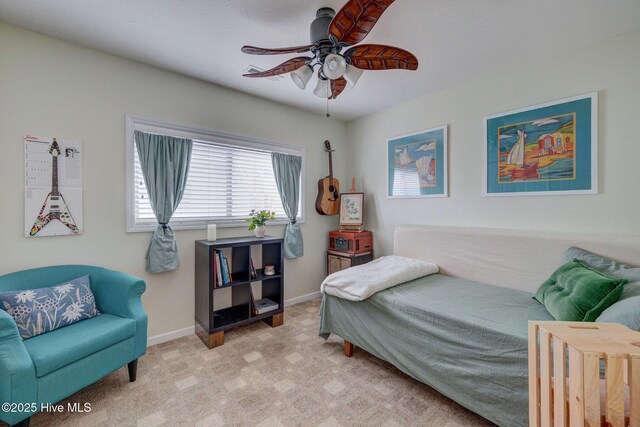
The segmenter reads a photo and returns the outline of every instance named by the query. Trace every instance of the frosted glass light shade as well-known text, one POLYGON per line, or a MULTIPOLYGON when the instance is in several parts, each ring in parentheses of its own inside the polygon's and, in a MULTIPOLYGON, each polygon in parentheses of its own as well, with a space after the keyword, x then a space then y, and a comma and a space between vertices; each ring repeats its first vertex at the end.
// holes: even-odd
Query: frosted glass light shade
POLYGON ((342 56, 335 54, 329 54, 325 59, 323 67, 323 72, 325 76, 329 79, 334 80, 342 77, 346 69, 347 64, 345 60, 342 56))
POLYGON ((364 70, 358 68, 351 65, 347 65, 346 68, 344 75, 345 78, 349 84, 352 89, 354 87, 361 76, 364 70))
POLYGON ((312 76, 313 72, 312 68, 306 65, 290 73, 290 75, 293 81, 299 88, 304 90, 312 76))
POLYGON ((330 92, 330 80, 326 79, 319 78, 315 89, 314 90, 314 94, 319 97, 324 98, 329 98, 330 92))

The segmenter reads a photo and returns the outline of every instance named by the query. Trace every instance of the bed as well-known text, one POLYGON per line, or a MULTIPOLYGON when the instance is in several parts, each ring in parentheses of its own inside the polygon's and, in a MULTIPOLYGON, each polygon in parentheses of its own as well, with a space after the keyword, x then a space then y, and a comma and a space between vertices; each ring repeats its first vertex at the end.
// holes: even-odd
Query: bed
POLYGON ((324 337, 334 334, 345 340, 345 349, 352 344, 395 366, 412 377, 427 384, 462 405, 500 426, 526 426, 528 422, 527 320, 553 320, 544 307, 532 299, 533 292, 563 261, 564 251, 572 245, 635 265, 640 257, 640 243, 637 237, 572 235, 527 231, 454 227, 412 226, 399 226, 394 233, 394 254, 428 261, 440 265, 440 273, 417 279, 377 293, 363 301, 354 302, 324 294, 321 307, 320 335, 324 337))

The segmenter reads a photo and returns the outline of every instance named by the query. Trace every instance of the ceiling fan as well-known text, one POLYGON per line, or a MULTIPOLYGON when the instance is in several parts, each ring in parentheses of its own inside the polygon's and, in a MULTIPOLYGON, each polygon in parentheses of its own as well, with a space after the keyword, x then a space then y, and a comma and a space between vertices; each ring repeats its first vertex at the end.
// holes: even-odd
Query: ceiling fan
POLYGON ((337 14, 332 8, 325 7, 318 10, 315 19, 310 25, 311 44, 295 47, 271 49, 252 46, 242 46, 242 52, 257 55, 272 55, 311 52, 314 56, 299 56, 288 60, 269 70, 242 75, 249 78, 268 77, 289 73, 297 86, 301 89, 305 89, 316 68, 318 79, 314 94, 322 98, 335 99, 342 93, 348 83, 353 88, 364 70, 385 70, 394 69, 415 70, 419 67, 417 58, 406 50, 390 46, 374 44, 362 44, 354 47, 366 37, 386 9, 395 0, 349 0, 337 14))

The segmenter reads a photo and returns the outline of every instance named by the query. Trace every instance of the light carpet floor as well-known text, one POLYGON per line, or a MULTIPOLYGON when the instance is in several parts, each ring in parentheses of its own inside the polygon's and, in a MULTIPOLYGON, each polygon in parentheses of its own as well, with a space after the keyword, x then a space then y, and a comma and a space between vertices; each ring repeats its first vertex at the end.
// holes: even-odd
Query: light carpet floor
POLYGON ((195 335, 151 347, 139 361, 137 382, 129 383, 126 366, 72 396, 64 402, 91 403, 91 413, 35 414, 31 426, 203 426, 266 426, 490 426, 488 422, 388 364, 356 348, 353 358, 345 358, 342 352, 342 340, 333 336, 327 341, 318 337, 320 299, 286 308, 284 326, 273 328, 262 322, 227 332, 223 346, 209 351, 195 335))

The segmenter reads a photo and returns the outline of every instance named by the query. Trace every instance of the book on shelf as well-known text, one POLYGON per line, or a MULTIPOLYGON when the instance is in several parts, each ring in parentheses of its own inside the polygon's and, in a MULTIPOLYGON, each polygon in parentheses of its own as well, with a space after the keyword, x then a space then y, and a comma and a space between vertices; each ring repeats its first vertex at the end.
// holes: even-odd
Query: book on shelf
POLYGON ((228 258, 225 257, 225 261, 226 265, 228 282, 230 282, 229 283, 233 281, 232 276, 231 270, 228 258))
POLYGON ((257 315, 255 304, 255 301, 253 293, 253 288, 252 284, 249 285, 250 303, 251 307, 250 307, 252 315, 257 315))
POLYGON ((221 253, 220 254, 220 258, 222 270, 222 282, 225 286, 226 285, 230 282, 229 279, 228 262, 226 257, 221 253))
POLYGON ((223 285, 220 258, 220 251, 214 251, 214 255, 215 259, 214 258, 215 265, 216 283, 216 287, 219 287, 223 285))
POLYGON ((232 276, 229 261, 227 257, 219 250, 214 251, 214 255, 216 283, 215 287, 222 287, 232 282, 232 276))
POLYGON ((253 259, 251 255, 250 258, 250 277, 251 279, 255 279, 257 278, 257 274, 255 269, 253 259))
POLYGON ((254 308, 254 313, 260 315, 258 314, 263 314, 272 311, 276 310, 280 307, 278 304, 267 298, 263 298, 254 302, 255 307, 254 308))
POLYGON ((220 285, 222 286, 226 285, 225 274, 225 268, 224 257, 221 251, 219 251, 218 254, 218 262, 220 266, 221 276, 221 280, 220 285))
POLYGON ((254 287, 250 286, 250 298, 251 310, 253 315, 258 315, 279 309, 279 305, 271 300, 267 298, 263 298, 259 300, 255 300, 253 292, 253 288, 254 287))

